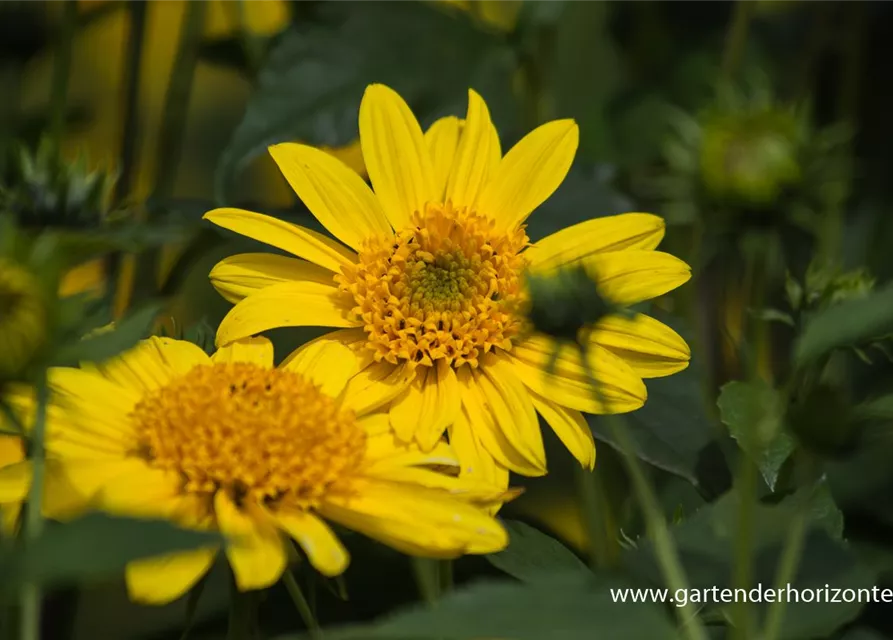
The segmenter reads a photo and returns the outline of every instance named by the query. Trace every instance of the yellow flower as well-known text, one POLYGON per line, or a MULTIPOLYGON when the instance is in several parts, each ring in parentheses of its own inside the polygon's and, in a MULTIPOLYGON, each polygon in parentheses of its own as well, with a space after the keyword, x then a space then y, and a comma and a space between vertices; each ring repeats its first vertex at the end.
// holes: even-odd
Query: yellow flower
MULTIPOLYGON (((21 495, 17 490, 9 492, 5 491, 6 485, 0 482, 0 532, 12 532, 20 512, 21 495)), ((15 435, 0 433, 0 474, 5 469, 21 463, 24 459, 24 446, 21 438, 15 435)))
POLYGON ((218 328, 218 345, 282 326, 328 326, 342 329, 323 338, 324 343, 350 345, 351 366, 359 371, 347 387, 366 391, 368 407, 386 410, 398 437, 429 451, 447 429, 464 472, 506 486, 509 470, 533 477, 547 472, 538 412, 582 464, 591 467, 596 456, 592 436, 581 413, 627 412, 641 407, 647 397, 643 378, 666 376, 687 367, 689 347, 674 331, 648 316, 606 318, 594 329, 589 347, 595 377, 603 386, 604 405, 594 398, 578 355, 568 348, 561 353, 552 372, 544 371, 554 346, 544 335, 530 335, 518 310, 524 303, 522 271, 547 272, 579 261, 598 276, 601 293, 617 304, 630 305, 664 294, 690 279, 690 268, 674 256, 654 250, 665 233, 662 218, 640 212, 596 219, 574 225, 531 245, 523 229, 527 216, 553 193, 566 176, 578 145, 578 127, 571 119, 549 122, 530 133, 503 156, 485 102, 472 90, 465 120, 443 117, 424 134, 406 103, 392 89, 376 84, 367 88, 358 114, 361 145, 374 193, 360 177, 320 150, 297 144, 274 145, 269 151, 302 201, 343 245, 313 231, 260 214, 236 209, 217 209, 205 215, 213 223, 295 255, 238 254, 217 264, 209 275, 216 289, 235 305, 218 328))
POLYGON ((47 336, 47 306, 37 276, 24 267, 9 259, 0 257, 0 381, 20 375, 31 363, 44 344, 47 336))
MULTIPOLYGON (((342 356, 349 349, 332 342, 311 342, 292 354, 280 368, 273 368, 273 345, 263 337, 237 341, 209 356, 191 342, 153 337, 117 358, 98 367, 52 369, 49 377, 54 399, 48 414, 46 439, 48 466, 46 501, 57 504, 75 497, 105 511, 126 516, 170 519, 182 527, 220 531, 231 539, 225 551, 241 590, 265 588, 278 580, 288 565, 287 535, 296 540, 316 569, 330 577, 344 572, 350 558, 323 517, 414 555, 448 558, 467 553, 491 553, 506 547, 508 535, 499 523, 478 507, 501 497, 499 492, 427 468, 433 465, 458 465, 445 440, 428 452, 396 441, 385 415, 369 414, 363 389, 344 390, 352 360, 342 356)), ((164 604, 186 592, 210 567, 219 549, 208 548, 130 563, 125 576, 133 600, 164 604)), ((22 499, 29 480, 21 469, 16 473, 0 473, 0 497, 22 499)))

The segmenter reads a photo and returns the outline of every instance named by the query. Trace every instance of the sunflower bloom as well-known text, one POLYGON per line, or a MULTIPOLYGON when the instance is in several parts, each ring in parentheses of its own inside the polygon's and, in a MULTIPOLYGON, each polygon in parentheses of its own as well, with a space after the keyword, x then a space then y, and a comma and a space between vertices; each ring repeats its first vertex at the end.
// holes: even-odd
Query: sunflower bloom
MULTIPOLYGON (((349 554, 325 521, 330 520, 410 554, 444 558, 499 551, 507 545, 506 530, 481 507, 503 497, 499 492, 432 469, 459 464, 445 440, 428 452, 396 441, 385 414, 369 414, 362 393, 343 392, 350 370, 336 366, 318 367, 321 361, 341 363, 344 346, 313 342, 293 353, 281 367, 273 368, 273 345, 263 337, 237 341, 209 356, 191 342, 153 337, 115 359, 97 367, 52 369, 49 374, 53 398, 47 420, 47 502, 58 502, 74 493, 91 507, 130 517, 165 518, 187 528, 221 531, 230 541, 225 550, 240 590, 262 589, 276 582, 286 569, 289 552, 287 537, 296 541, 318 572, 331 577, 345 571, 349 554)), ((125 573, 130 595, 136 601, 161 604, 181 596, 208 571, 219 549, 205 548, 130 563, 125 573)), ((6 474, 0 469, 0 495, 24 495, 22 473, 6 474)))
POLYGON ((578 355, 568 348, 558 356, 554 371, 545 370, 554 346, 550 338, 530 332, 521 312, 525 302, 523 272, 546 273, 579 262, 595 275, 602 295, 619 305, 632 305, 666 293, 690 279, 690 267, 675 257, 655 250, 665 232, 662 218, 638 212, 582 222, 531 245, 525 231, 525 219, 564 181, 578 145, 578 126, 571 120, 552 121, 532 131, 504 155, 485 102, 471 90, 466 118, 445 117, 424 133, 407 105, 394 91, 380 84, 366 89, 359 112, 360 141, 373 191, 360 177, 318 149, 298 144, 272 145, 270 153, 301 200, 340 243, 315 232, 262 214, 228 208, 211 211, 205 217, 219 226, 275 247, 291 255, 241 254, 222 260, 209 274, 216 289, 235 305, 218 328, 217 341, 220 345, 277 327, 302 325, 339 328, 321 340, 349 346, 357 373, 347 386, 365 393, 369 409, 385 410, 400 441, 417 443, 424 452, 437 445, 445 430, 462 462, 462 471, 506 487, 509 470, 531 477, 547 473, 539 413, 582 465, 593 467, 595 456, 593 438, 581 413, 619 413, 639 409, 647 398, 643 379, 674 374, 689 365, 689 347, 674 331, 646 315, 606 318, 591 332, 589 364, 602 387, 602 402, 594 397, 578 355))

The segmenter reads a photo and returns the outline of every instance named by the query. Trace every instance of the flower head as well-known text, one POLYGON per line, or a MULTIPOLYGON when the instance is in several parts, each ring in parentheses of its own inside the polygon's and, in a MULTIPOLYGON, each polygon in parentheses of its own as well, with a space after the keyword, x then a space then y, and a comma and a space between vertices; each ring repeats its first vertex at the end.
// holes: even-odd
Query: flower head
MULTIPOLYGON (((231 539, 226 551, 240 589, 260 589, 277 581, 287 566, 287 538, 295 539, 316 569, 328 576, 340 574, 348 565, 349 555, 324 519, 334 521, 408 553, 444 558, 501 550, 507 543, 506 532, 479 506, 503 497, 500 489, 476 484, 433 470, 433 465, 456 468, 457 460, 444 440, 428 452, 395 440, 385 415, 369 414, 356 393, 344 389, 350 371, 318 366, 321 361, 338 360, 347 347, 313 342, 294 353, 280 368, 273 367, 273 347, 264 337, 237 341, 209 356, 190 342, 154 337, 99 367, 51 369, 50 382, 54 397, 47 423, 47 450, 51 463, 46 499, 58 512, 66 500, 80 510, 89 505, 121 515, 170 519, 182 527, 220 531, 231 539)), ((168 602, 185 592, 208 570, 218 550, 208 548, 130 563, 126 572, 132 598, 151 603, 168 602)), ((0 472, 0 496, 13 485, 0 472)))
POLYGON ((592 466, 595 455, 592 436, 580 412, 624 412, 639 408, 647 397, 642 378, 668 375, 688 366, 689 348, 675 332, 645 315, 603 317, 591 333, 588 346, 605 403, 594 399, 576 349, 559 352, 553 372, 544 371, 554 349, 551 339, 531 329, 524 313, 529 301, 524 274, 549 274, 568 265, 580 265, 596 277, 599 291, 614 305, 631 305, 670 291, 690 278, 690 267, 672 256, 654 250, 664 234, 662 219, 639 213, 586 221, 531 244, 523 221, 559 187, 574 159, 579 131, 573 120, 552 121, 534 130, 504 155, 485 102, 471 90, 466 118, 443 117, 424 134, 406 103, 390 88, 372 84, 365 93, 359 112, 360 141, 373 190, 356 174, 321 150, 298 144, 277 144, 269 150, 298 196, 341 244, 313 231, 260 214, 223 208, 205 214, 212 223, 282 249, 294 257, 248 253, 223 260, 211 272, 211 281, 235 306, 220 325, 216 341, 221 345, 277 327, 306 325, 343 328, 320 339, 322 343, 348 346, 344 362, 323 365, 357 370, 347 387, 363 397, 363 407, 385 411, 398 438, 428 451, 437 446, 445 430, 462 462, 462 473, 506 486, 509 470, 532 476, 547 472, 537 412, 548 422, 583 465, 592 466))

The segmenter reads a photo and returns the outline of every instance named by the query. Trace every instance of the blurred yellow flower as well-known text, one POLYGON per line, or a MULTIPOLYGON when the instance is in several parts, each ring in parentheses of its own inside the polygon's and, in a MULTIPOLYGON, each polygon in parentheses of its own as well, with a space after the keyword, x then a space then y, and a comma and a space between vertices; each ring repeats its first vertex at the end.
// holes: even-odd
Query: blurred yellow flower
POLYGON ((221 261, 209 274, 214 285, 235 306, 221 323, 216 339, 219 345, 282 326, 325 326, 345 328, 322 338, 323 342, 350 346, 341 364, 357 372, 348 388, 367 390, 367 407, 386 410, 398 437, 430 451, 447 428, 464 473, 506 486, 510 470, 533 477, 547 472, 538 411, 582 465, 591 467, 596 457, 592 435, 581 413, 627 412, 641 407, 647 397, 643 378, 670 375, 688 366, 689 347, 674 331, 648 316, 606 318, 597 326, 588 345, 595 377, 603 386, 604 403, 595 400, 577 350, 563 350, 552 373, 545 370, 554 346, 550 338, 530 334, 521 310, 524 304, 523 270, 545 273, 578 262, 594 273, 604 296, 618 304, 631 305, 666 293, 690 279, 690 267, 676 257, 654 250, 665 233, 662 218, 639 213, 589 220, 530 245, 523 222, 561 184, 574 158, 578 140, 578 126, 571 120, 552 121, 531 132, 504 156, 485 102, 472 90, 464 123, 455 117, 442 118, 425 135, 404 100, 383 84, 369 86, 359 112, 360 141, 374 191, 344 165, 316 148, 295 144, 274 145, 269 151, 289 182, 314 215, 343 245, 315 232, 261 214, 235 209, 217 209, 205 215, 212 222, 295 255, 242 254, 221 261))
POLYGON ((42 347, 46 339, 49 319, 45 300, 36 274, 29 271, 26 267, 0 255, 0 381, 18 376, 27 368, 42 347))
MULTIPOLYGON (((234 342, 210 356, 190 342, 154 337, 100 367, 51 369, 50 383, 55 399, 47 423, 47 453, 57 463, 48 479, 47 498, 72 488, 98 508, 131 517, 168 518, 184 527, 220 531, 231 539, 225 550, 240 590, 265 588, 279 579, 288 563, 288 536, 299 544, 316 570, 330 577, 342 573, 349 562, 348 554, 324 518, 365 534, 406 553, 441 558, 499 551, 508 544, 505 529, 478 506, 503 498, 500 491, 432 470, 431 465, 458 465, 447 442, 439 442, 428 453, 394 439, 386 416, 368 412, 365 389, 344 389, 351 372, 348 348, 329 342, 314 342, 293 353, 278 369, 273 367, 273 345, 263 337, 234 342)), ((182 595, 208 571, 219 549, 208 548, 130 563, 125 574, 131 598, 145 603, 165 603, 182 595)), ((27 482, 23 475, 5 485, 0 471, 0 496, 7 499, 23 496, 27 482)))
MULTIPOLYGON (((3 532, 13 532, 20 513, 21 495, 14 485, 7 485, 0 482, 0 526, 3 532)), ((0 474, 7 468, 13 467, 24 460, 24 447, 21 437, 0 433, 0 474)))

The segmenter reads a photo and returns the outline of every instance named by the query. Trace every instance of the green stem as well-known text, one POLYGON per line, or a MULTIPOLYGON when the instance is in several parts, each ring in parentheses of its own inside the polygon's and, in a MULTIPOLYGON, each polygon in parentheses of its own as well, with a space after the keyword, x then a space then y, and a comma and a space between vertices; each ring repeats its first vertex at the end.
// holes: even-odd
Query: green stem
MULTIPOLYGON (((654 491, 639 460, 634 453, 634 445, 629 435, 629 430, 620 415, 607 413, 604 417, 621 452, 646 524, 646 528, 653 545, 664 580, 674 593, 681 590, 688 590, 688 582, 673 540, 654 491)), ((686 638, 690 640, 707 640, 708 636, 697 615, 697 609, 688 601, 685 607, 674 607, 680 625, 686 638)), ((581 345, 580 358, 597 404, 606 407, 608 403, 604 399, 598 382, 595 377, 586 350, 581 345)))
POLYGON ((726 34, 721 71, 721 80, 726 81, 732 80, 740 64, 746 45, 755 3, 751 0, 736 0, 734 5, 732 19, 726 34))
POLYGON ((129 35, 126 46, 124 71, 123 110, 124 115, 120 140, 119 163, 120 176, 115 186, 115 202, 119 202, 128 196, 132 191, 135 172, 139 117, 139 92, 147 10, 147 3, 143 0, 135 0, 127 4, 129 24, 129 35))
POLYGON ((413 570, 419 591, 426 603, 430 605, 435 605, 441 594, 441 583, 439 561, 432 559, 413 556, 411 559, 413 570))
MULTIPOLYGON (((809 517, 809 506, 815 485, 811 489, 806 491, 796 509, 794 518, 789 528, 776 576, 775 585, 776 592, 794 581, 804 545, 809 517)), ((775 640, 780 638, 786 607, 786 599, 778 599, 771 605, 767 614, 765 629, 762 636, 763 640, 775 640)))
POLYGON ((316 639, 321 637, 321 632, 318 623, 313 614, 311 607, 295 577, 292 572, 287 570, 283 575, 283 581, 287 590, 312 638, 316 639))
MULTIPOLYGON (((44 524, 41 506, 42 502, 45 474, 45 428, 49 391, 45 375, 36 386, 36 410, 34 422, 30 437, 28 454, 32 469, 32 480, 29 492, 23 532, 26 545, 32 543, 40 537, 44 524)), ((38 584, 28 583, 22 588, 21 596, 20 640, 39 640, 41 621, 41 594, 38 584)))
MULTIPOLYGON (((758 476, 756 465, 742 451, 740 459, 740 470, 738 476, 738 487, 739 507, 737 517, 737 534, 735 538, 733 573, 733 582, 736 589, 749 589, 752 578, 753 524, 758 476)), ((749 639, 750 609, 745 599, 735 604, 733 610, 733 621, 732 638, 749 639)))
POLYGON ((439 562, 440 592, 444 594, 452 590, 454 578, 454 569, 453 560, 443 560, 439 562))
POLYGON ((0 178, 4 177, 6 170, 6 165, 11 155, 11 146, 16 137, 19 113, 19 98, 23 72, 21 67, 16 64, 4 64, 0 69, 0 86, 4 87, 4 98, 0 102, 0 178))
POLYGON ((256 594, 252 592, 240 592, 231 570, 230 575, 230 607, 226 640, 260 640, 257 625, 257 611, 256 594))
MULTIPOLYGON (((191 90, 198 61, 198 57, 205 21, 207 2, 188 2, 181 30, 180 40, 169 83, 162 114, 162 122, 158 137, 155 173, 155 184, 150 201, 149 219, 153 218, 153 208, 172 196, 181 161, 191 90)), ((161 252, 159 247, 144 252, 137 265, 133 290, 134 304, 154 295, 157 288, 157 275, 161 252)))
POLYGON ((580 465, 573 464, 577 489, 583 512, 585 526, 590 545, 590 565, 593 570, 613 566, 618 556, 619 544, 615 532, 606 490, 599 467, 591 470, 580 465))
POLYGON ((78 9, 76 0, 65 0, 62 6, 62 14, 53 68, 50 101, 50 134, 54 145, 58 148, 63 134, 67 110, 67 99, 75 29, 77 22, 78 9))

